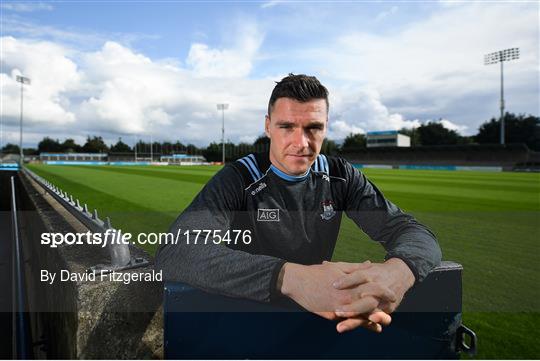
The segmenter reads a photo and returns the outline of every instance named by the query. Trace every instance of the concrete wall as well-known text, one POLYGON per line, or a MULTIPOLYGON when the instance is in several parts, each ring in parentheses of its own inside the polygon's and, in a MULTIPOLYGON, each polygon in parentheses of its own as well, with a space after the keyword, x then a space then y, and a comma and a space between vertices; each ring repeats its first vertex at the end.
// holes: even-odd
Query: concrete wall
MULTIPOLYGON (((42 346, 36 349, 36 358, 107 359, 163 358, 162 297, 163 288, 161 282, 133 282, 129 284, 110 281, 73 281, 55 282, 51 285, 40 281, 41 269, 59 273, 63 269, 83 275, 89 267, 110 262, 107 249, 90 245, 75 245, 50 248, 40 244, 41 232, 86 232, 87 229, 32 180, 20 173, 21 180, 24 190, 20 205, 25 209, 21 214, 24 258, 27 262, 26 272, 29 307, 31 318, 33 341, 42 341, 42 346)), ((132 255, 150 259, 148 253, 131 246, 132 255)), ((152 266, 125 272, 152 272, 152 266)))

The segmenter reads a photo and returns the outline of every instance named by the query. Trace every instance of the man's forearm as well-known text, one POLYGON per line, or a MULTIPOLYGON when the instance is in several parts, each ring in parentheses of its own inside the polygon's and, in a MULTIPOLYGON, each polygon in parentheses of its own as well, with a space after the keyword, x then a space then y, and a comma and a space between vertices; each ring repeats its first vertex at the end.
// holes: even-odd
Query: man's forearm
POLYGON ((416 225, 414 230, 410 230, 402 234, 393 241, 384 245, 387 251, 386 259, 398 258, 408 265, 415 277, 415 282, 421 282, 433 268, 440 264, 442 256, 441 250, 435 237, 431 232, 421 225, 416 225))

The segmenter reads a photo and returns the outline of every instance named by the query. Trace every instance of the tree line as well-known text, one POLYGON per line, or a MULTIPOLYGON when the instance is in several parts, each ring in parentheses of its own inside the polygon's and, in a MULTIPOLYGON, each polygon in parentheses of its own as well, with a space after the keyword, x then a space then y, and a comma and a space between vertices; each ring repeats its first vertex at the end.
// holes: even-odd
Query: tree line
MULTIPOLYGON (((403 128, 398 132, 411 137, 411 147, 423 146, 446 145, 487 144, 500 144, 500 119, 492 118, 480 126, 476 135, 468 136, 462 136, 457 131, 447 129, 439 122, 429 122, 416 128, 403 128)), ((505 143, 525 143, 531 150, 540 151, 540 118, 536 116, 522 114, 516 115, 512 113, 506 113, 504 118, 505 124, 505 143)), ((350 152, 366 147, 366 136, 363 134, 349 134, 345 139, 340 150, 343 152, 350 152)))
MULTIPOLYGON (((145 142, 140 140, 132 147, 125 143, 119 138, 117 142, 108 146, 101 136, 88 136, 84 144, 80 145, 70 138, 66 139, 62 142, 47 136, 39 142, 36 148, 25 148, 24 153, 28 155, 36 155, 42 152, 59 153, 102 153, 143 154, 147 157, 151 152, 157 155, 169 155, 179 153, 198 155, 203 155, 208 161, 220 161, 222 157, 222 142, 212 142, 206 147, 198 147, 192 144, 186 145, 179 141, 174 142, 145 142)), ((439 122, 429 122, 416 128, 403 128, 398 132, 410 136, 412 147, 439 145, 494 144, 498 144, 500 140, 500 120, 493 118, 479 126, 478 134, 470 136, 462 136, 457 131, 447 129, 439 122)), ((505 113, 506 143, 525 143, 531 150, 540 151, 540 117, 521 114, 505 113)), ((362 134, 349 134, 340 146, 333 140, 328 139, 323 143, 322 152, 326 154, 336 154, 353 152, 366 148, 366 136, 362 134)), ((270 140, 262 134, 254 143, 244 143, 236 144, 229 142, 225 143, 225 152, 227 161, 255 152, 268 150, 270 140)), ((19 154, 19 146, 9 143, 0 149, 2 153, 12 153, 19 154)))

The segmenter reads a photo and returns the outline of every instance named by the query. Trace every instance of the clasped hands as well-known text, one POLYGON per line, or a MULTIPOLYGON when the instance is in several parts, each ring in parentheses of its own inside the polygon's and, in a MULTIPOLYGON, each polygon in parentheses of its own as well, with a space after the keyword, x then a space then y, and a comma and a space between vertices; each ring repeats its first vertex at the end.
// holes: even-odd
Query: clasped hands
POLYGON ((381 332, 383 326, 389 325, 391 321, 391 313, 397 308, 406 292, 414 283, 414 275, 406 264, 398 258, 391 258, 384 263, 372 263, 368 261, 361 263, 333 262, 323 262, 323 264, 306 266, 293 263, 287 263, 283 266, 279 286, 282 293, 292 299, 307 310, 330 320, 339 320, 336 328, 339 333, 362 327, 377 332, 381 332))

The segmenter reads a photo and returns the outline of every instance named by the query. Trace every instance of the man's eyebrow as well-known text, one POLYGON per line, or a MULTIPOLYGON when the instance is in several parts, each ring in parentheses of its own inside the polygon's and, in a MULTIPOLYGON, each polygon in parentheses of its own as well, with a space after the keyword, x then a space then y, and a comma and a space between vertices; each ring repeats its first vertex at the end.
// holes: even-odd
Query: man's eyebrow
POLYGON ((324 126, 325 124, 325 122, 317 121, 314 121, 310 122, 307 126, 307 127, 320 126, 324 126))
POLYGON ((286 120, 280 120, 276 121, 276 124, 279 125, 295 125, 296 123, 292 121, 286 120))
MULTIPOLYGON (((277 126, 278 125, 290 125, 294 126, 298 124, 297 123, 293 121, 285 120, 280 120, 276 121, 277 126)), ((324 126, 325 123, 320 121, 311 121, 305 126, 307 127, 320 126, 324 126)))

